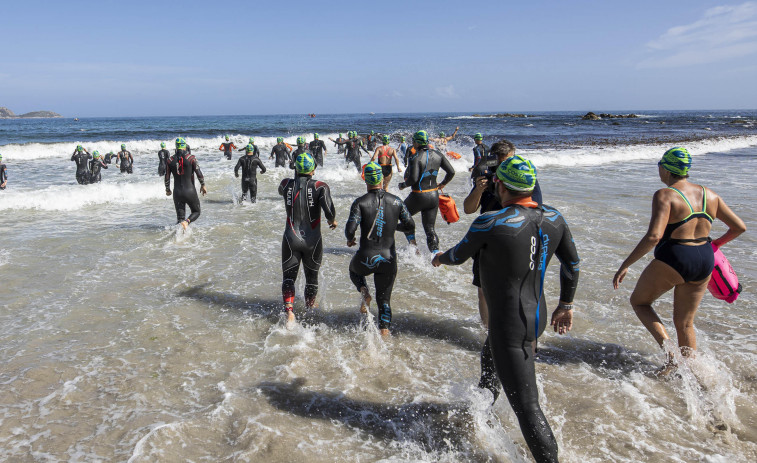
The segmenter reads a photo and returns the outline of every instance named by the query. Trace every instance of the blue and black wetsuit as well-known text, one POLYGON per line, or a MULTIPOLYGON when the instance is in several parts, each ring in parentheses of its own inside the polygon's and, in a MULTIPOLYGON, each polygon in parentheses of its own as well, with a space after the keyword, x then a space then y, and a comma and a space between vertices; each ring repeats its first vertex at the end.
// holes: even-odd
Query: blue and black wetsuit
POLYGON ((350 210, 350 215, 345 227, 345 235, 348 241, 353 240, 359 225, 361 232, 359 248, 351 261, 349 269, 351 280, 358 290, 367 286, 365 277, 373 273, 378 309, 379 329, 389 329, 392 315, 390 304, 391 295, 396 275, 397 263, 394 235, 396 230, 414 235, 415 224, 406 207, 400 198, 381 189, 374 189, 354 201, 350 210))
POLYGON ((101 180, 101 169, 106 169, 109 167, 99 158, 90 160, 90 172, 89 183, 99 183, 101 180))
POLYGON ((285 304, 292 304, 295 296, 295 283, 301 262, 306 279, 305 290, 306 305, 311 308, 314 304, 318 289, 318 274, 322 258, 321 210, 329 223, 335 219, 335 209, 328 184, 313 179, 308 175, 297 174, 295 178, 284 179, 277 190, 284 197, 287 216, 286 226, 282 240, 282 269, 283 273, 282 296, 285 304))
POLYGON ((290 150, 285 143, 278 143, 272 148, 271 155, 272 158, 275 157, 275 167, 284 167, 288 165, 293 159, 290 154, 290 150))
POLYGON ((475 144, 473 148, 473 165, 474 167, 478 165, 481 159, 483 159, 487 157, 489 153, 489 147, 483 143, 479 144, 475 144))
POLYGON ((408 154, 409 148, 408 144, 404 142, 399 145, 398 149, 401 153, 402 154, 403 164, 406 168, 407 165, 408 159, 408 154))
POLYGON ((85 184, 89 183, 89 178, 90 174, 89 167, 89 161, 92 157, 88 152, 84 151, 81 152, 75 151, 70 160, 75 162, 77 167, 76 174, 76 179, 79 184, 85 184))
POLYGON ((239 177, 239 169, 242 168, 242 178, 241 182, 242 194, 242 201, 249 191, 250 199, 252 203, 256 203, 257 187, 257 180, 256 176, 258 167, 260 168, 262 173, 266 173, 266 168, 258 156, 256 156, 251 152, 244 156, 240 157, 234 169, 234 173, 236 177, 239 177))
POLYGON ((579 260, 570 230, 560 212, 549 206, 540 206, 532 202, 509 205, 498 211, 482 214, 472 224, 468 232, 460 243, 440 256, 442 264, 459 265, 480 251, 481 283, 489 311, 489 336, 491 351, 499 378, 520 425, 524 438, 537 462, 557 462, 558 448, 550 427, 539 405, 532 344, 547 325, 547 312, 543 289, 544 273, 553 255, 557 256, 561 264, 560 279, 560 300, 572 302, 576 290, 579 273, 579 260))
POLYGON ((672 187, 667 187, 676 192, 683 198, 690 210, 690 214, 681 221, 667 225, 661 239, 656 246, 654 252, 654 257, 676 270, 681 276, 685 282, 695 282, 703 280, 712 274, 714 267, 714 254, 709 237, 704 237, 689 239, 680 239, 672 238, 673 232, 682 225, 693 219, 702 218, 712 223, 713 219, 706 211, 706 189, 702 186, 702 211, 695 212, 690 202, 680 190, 672 187), (697 246, 691 246, 683 243, 704 243, 697 246))
POLYGON ((367 153, 367 154, 371 154, 365 147, 360 139, 354 138, 347 140, 343 142, 336 141, 336 143, 346 146, 345 161, 348 163, 352 162, 355 166, 358 172, 362 172, 362 168, 360 159, 361 155, 361 149, 367 153))
POLYGON ((194 182, 195 173, 202 187, 204 184, 204 177, 201 171, 194 155, 189 154, 184 150, 176 150, 176 153, 167 160, 167 168, 164 179, 166 190, 170 190, 170 178, 172 173, 174 177, 174 181, 173 198, 175 206, 177 218, 177 224, 185 220, 186 206, 189 206, 191 213, 187 220, 192 224, 200 215, 201 211, 200 202, 194 182))
POLYGON ((164 176, 166 171, 166 165, 167 161, 170 156, 170 152, 165 149, 161 149, 158 153, 159 162, 158 169, 158 176, 164 176))
POLYGON ((317 166, 323 166, 323 154, 326 149, 326 146, 323 140, 317 139, 309 142, 309 150, 313 156, 317 166))
POLYGON ((435 232, 435 221, 438 213, 439 197, 438 188, 447 185, 455 175, 455 170, 444 155, 437 150, 426 147, 422 147, 410 156, 403 183, 399 183, 400 188, 411 187, 412 191, 404 201, 411 216, 421 211, 422 224, 426 235, 428 249, 433 252, 438 251, 438 238, 435 232), (437 186, 437 176, 441 170, 445 171, 446 174, 441 184, 437 186))
POLYGON ((7 187, 2 185, 7 181, 8 178, 7 173, 7 168, 5 164, 0 162, 0 190, 3 190, 7 187))

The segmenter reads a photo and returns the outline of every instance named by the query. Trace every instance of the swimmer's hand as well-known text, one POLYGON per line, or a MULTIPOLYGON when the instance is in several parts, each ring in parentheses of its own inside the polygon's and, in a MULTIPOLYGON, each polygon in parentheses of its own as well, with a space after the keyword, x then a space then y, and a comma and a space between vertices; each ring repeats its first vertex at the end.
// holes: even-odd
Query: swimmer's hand
POLYGON ((439 259, 439 257, 440 253, 436 253, 433 258, 431 262, 434 267, 438 267, 441 265, 442 265, 439 259))
POLYGON ((235 173, 235 177, 238 178, 239 178, 239 174, 237 173, 235 173))
POLYGON ((398 184, 399 189, 402 190, 406 188, 408 186, 404 183, 406 182, 402 182, 398 184))
POLYGON ((484 191, 486 188, 489 182, 486 176, 481 176, 476 179, 476 188, 480 191, 484 191))
POLYGON ((613 281, 613 285, 614 289, 618 289, 619 286, 625 277, 628 271, 628 267, 621 267, 616 273, 614 276, 613 281))
POLYGON ((329 222, 329 228, 333 230, 334 229, 337 227, 337 222, 335 221, 331 221, 333 222, 329 222))
POLYGON ((554 327, 554 331, 561 335, 566 333, 571 330, 572 326, 573 310, 571 309, 562 308, 558 306, 553 313, 551 319, 550 325, 554 327))
POLYGON ((166 195, 169 196, 173 193, 171 191, 170 189, 166 189, 166 195))
POLYGON ((201 192, 204 197, 207 193, 207 190, 205 186, 203 186, 205 185, 201 186, 201 192))
POLYGON ((356 239, 354 238, 347 242, 347 246, 350 247, 355 246, 356 244, 356 239))

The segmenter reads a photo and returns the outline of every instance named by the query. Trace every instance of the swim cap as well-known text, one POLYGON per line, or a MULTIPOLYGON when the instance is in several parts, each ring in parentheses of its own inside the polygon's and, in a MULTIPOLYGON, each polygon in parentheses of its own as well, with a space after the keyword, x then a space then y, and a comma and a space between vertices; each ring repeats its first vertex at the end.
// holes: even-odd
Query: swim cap
POLYGON ((384 145, 388 145, 390 140, 390 137, 388 135, 384 135, 383 134, 382 141, 384 145))
POLYGON ((403 142, 407 140, 406 139, 405 136, 402 136, 401 138, 401 142, 402 140, 403 142))
POLYGON ((283 137, 277 137, 277 143, 282 143, 283 141, 283 137))
POLYGON ((301 136, 299 137, 297 137, 297 143, 298 145, 306 143, 305 142, 305 138, 301 136))
POLYGON ((126 145, 125 144, 121 144, 121 149, 124 150, 126 149, 126 145))
POLYGON ((254 148, 252 144, 251 143, 245 146, 245 150, 246 152, 250 152, 254 151, 254 148))
POLYGON ((373 130, 369 133, 372 135, 374 135, 374 131, 373 130))
POLYGON ((690 153, 684 148, 678 147, 674 147, 665 152, 659 163, 663 168, 675 175, 682 177, 688 175, 688 172, 691 166, 692 160, 690 153))
POLYGON ((497 177, 508 189, 523 192, 532 191, 535 187, 537 176, 535 167, 531 161, 526 159, 519 155, 515 155, 502 162, 497 169, 496 173, 497 177))
POLYGON ((426 131, 421 130, 421 131, 416 132, 413 137, 413 141, 418 143, 419 145, 424 146, 428 145, 428 135, 426 131))
POLYGON ((339 133, 339 138, 342 138, 342 133, 339 133))
POLYGON ((229 136, 227 135, 225 135, 225 140, 228 141, 229 141, 229 136))
POLYGON ((0 153, 0 160, 2 160, 2 156, 0 153))
POLYGON ((76 150, 80 152, 84 149, 83 148, 82 145, 77 145, 76 150))
POLYGON ((310 173, 314 171, 316 166, 314 161, 312 157, 309 153, 302 153, 297 156, 295 163, 295 169, 297 173, 302 174, 306 174, 310 173))
POLYGON ((439 135, 439 137, 445 137, 445 133, 444 132, 440 132, 439 135))
POLYGON ((100 155, 99 151, 95 150, 93 153, 93 158, 96 159, 100 157, 100 155))
POLYGON ((177 149, 186 149, 186 140, 180 137, 176 139, 175 145, 177 149))
POLYGON ((318 133, 314 133, 314 139, 319 139, 319 135, 318 133))
POLYGON ((373 186, 377 185, 381 183, 383 179, 383 175, 381 166, 375 162, 371 162, 365 165, 364 172, 365 183, 369 185, 373 186))
POLYGON ((477 140, 482 140, 483 138, 482 134, 481 133, 477 133, 474 135, 474 139, 477 140))
POLYGON ((249 143, 252 144, 254 144, 254 138, 252 137, 249 138, 249 143))
POLYGON ((161 142, 160 146, 162 147, 160 148, 165 148, 166 146, 165 142, 161 142))

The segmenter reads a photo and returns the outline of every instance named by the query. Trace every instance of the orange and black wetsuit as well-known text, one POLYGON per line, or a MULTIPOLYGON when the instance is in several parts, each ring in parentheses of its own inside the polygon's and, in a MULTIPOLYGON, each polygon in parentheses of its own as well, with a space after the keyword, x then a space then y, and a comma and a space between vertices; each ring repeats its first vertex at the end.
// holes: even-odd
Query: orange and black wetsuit
POLYGON ((234 149, 238 149, 237 148, 233 143, 234 142, 229 142, 225 143, 222 143, 218 149, 224 151, 224 154, 228 160, 232 160, 232 154, 234 149))

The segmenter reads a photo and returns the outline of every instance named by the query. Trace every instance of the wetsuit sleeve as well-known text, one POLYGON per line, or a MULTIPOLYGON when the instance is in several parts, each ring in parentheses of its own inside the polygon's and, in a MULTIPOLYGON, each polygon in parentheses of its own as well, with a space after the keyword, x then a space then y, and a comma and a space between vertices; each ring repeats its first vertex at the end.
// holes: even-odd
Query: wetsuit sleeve
POLYGON ((196 159, 196 158, 193 157, 192 162, 193 167, 197 175, 197 177, 202 187, 203 186, 205 185, 204 179, 204 176, 201 171, 198 163, 196 159))
POLYGON ((409 160, 407 168, 404 177, 406 186, 411 186, 415 185, 418 181, 420 176, 420 167, 417 161, 419 154, 417 151, 414 156, 409 160))
POLYGON ((487 233, 480 230, 474 231, 482 217, 480 215, 473 223, 465 236, 457 245, 440 255, 439 259, 442 264, 449 265, 460 265, 479 251, 485 244, 484 240, 487 233))
POLYGON ((345 226, 345 236, 349 242, 350 241, 355 238, 355 234, 360 223, 361 223, 362 217, 361 210, 359 205, 359 201, 357 198, 352 204, 350 211, 349 217, 345 226))
POLYGON ((320 182, 319 181, 321 190, 320 199, 320 204, 328 222, 334 221, 336 214, 335 207, 332 200, 330 193, 330 189, 327 184, 320 182))
POLYGON ((533 191, 531 196, 532 200, 536 202, 538 205, 542 205, 543 203, 542 193, 538 180, 537 180, 533 191))
POLYGON ((284 179, 280 184, 278 190, 279 195, 284 196, 286 186, 289 180, 290 179, 284 179))
POLYGON ((75 151, 71 158, 71 161, 75 161, 76 159, 76 151, 75 151))
POLYGON ((265 173, 266 171, 265 165, 263 163, 260 159, 256 159, 256 161, 259 166, 261 170, 261 173, 265 173))
POLYGON ((455 174, 455 170, 454 169, 449 161, 446 156, 442 155, 441 168, 443 170, 447 173, 446 174, 442 182, 443 185, 447 185, 451 181, 455 174))
POLYGON ((166 170, 164 178, 165 187, 167 191, 170 190, 170 181, 171 171, 169 163, 170 159, 170 156, 166 161, 166 170))
POLYGON ((238 176, 238 172, 240 168, 242 165, 242 158, 240 158, 237 163, 234 169, 234 172, 235 176, 238 176))
POLYGON ((399 224, 397 230, 406 234, 414 235, 415 229, 415 224, 413 219, 404 203, 400 201, 401 208, 399 216, 399 224))
MULTIPOLYGON (((260 156, 260 152, 257 146, 254 146, 254 148, 253 155, 260 156)), ((240 150, 245 149, 243 148, 239 150, 242 151, 240 150)))
POLYGON ((573 302, 579 278, 579 262, 580 262, 572 235, 567 225, 563 220, 561 225, 563 230, 561 239, 555 251, 555 255, 561 263, 560 278, 560 300, 566 302, 573 302))

